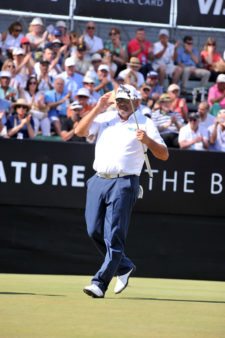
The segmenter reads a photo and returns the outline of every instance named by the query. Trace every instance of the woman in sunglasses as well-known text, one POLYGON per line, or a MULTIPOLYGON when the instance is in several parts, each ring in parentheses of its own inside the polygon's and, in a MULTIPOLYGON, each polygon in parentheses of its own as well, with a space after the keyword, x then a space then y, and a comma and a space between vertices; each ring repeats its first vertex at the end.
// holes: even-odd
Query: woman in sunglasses
POLYGON ((217 78, 218 75, 225 72, 225 63, 221 55, 216 49, 216 42, 215 38, 209 37, 206 41, 204 48, 201 52, 201 60, 205 69, 209 70, 211 74, 210 77, 209 81, 215 82, 217 78))
POLYGON ((34 126, 35 134, 39 134, 39 128, 43 136, 50 136, 50 121, 48 117, 48 109, 46 103, 45 105, 44 97, 44 93, 38 90, 38 81, 36 77, 32 76, 28 79, 27 84, 25 89, 23 92, 23 97, 25 100, 30 106, 30 112, 33 118, 34 122, 34 126))
POLYGON ((122 70, 126 68, 127 55, 126 44, 121 41, 121 39, 120 30, 116 28, 112 28, 109 34, 110 39, 105 42, 105 49, 110 51, 112 56, 112 61, 116 64, 118 68, 117 69, 116 75, 122 70))
POLYGON ((34 129, 34 122, 30 113, 29 114, 30 109, 30 105, 27 103, 25 99, 21 98, 20 98, 13 104, 14 112, 9 118, 6 125, 7 127, 8 132, 8 136, 11 138, 24 139, 30 139, 34 138, 35 134, 34 129))
POLYGON ((20 47, 20 42, 24 35, 22 34, 23 28, 21 22, 15 21, 8 27, 8 31, 2 33, 1 35, 2 45, 2 49, 3 55, 8 55, 8 57, 11 57, 13 48, 18 47, 20 47))

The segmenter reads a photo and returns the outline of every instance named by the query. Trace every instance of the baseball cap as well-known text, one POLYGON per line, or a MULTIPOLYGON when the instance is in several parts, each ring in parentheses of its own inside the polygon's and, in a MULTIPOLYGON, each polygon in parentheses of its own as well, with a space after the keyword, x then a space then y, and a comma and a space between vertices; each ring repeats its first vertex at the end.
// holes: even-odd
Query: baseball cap
POLYGON ((172 84, 168 87, 167 92, 172 92, 176 90, 180 91, 180 89, 179 85, 175 84, 172 84))
POLYGON ((80 88, 77 92, 77 96, 83 96, 90 97, 90 93, 88 89, 83 87, 84 88, 80 88))
POLYGON ((99 71, 104 70, 108 72, 109 72, 109 66, 105 64, 101 64, 98 68, 98 70, 101 70, 99 71))
POLYGON ((86 51, 87 50, 86 45, 85 43, 81 43, 77 46, 77 50, 83 52, 81 51, 86 51))
POLYGON ((161 29, 159 32, 159 37, 160 35, 164 35, 168 37, 169 37, 169 31, 166 29, 161 29))
POLYGON ((84 76, 83 81, 83 83, 95 83, 95 81, 92 77, 88 76, 84 76))
POLYGON ((151 71, 147 73, 147 77, 156 78, 157 77, 158 79, 158 73, 155 71, 151 71))
POLYGON ((54 39, 51 44, 54 45, 52 44, 57 44, 62 45, 62 42, 58 39, 54 39))
POLYGON ((65 65, 66 67, 75 66, 75 61, 73 57, 68 57, 65 61, 65 65))
POLYGON ((58 21, 57 21, 55 26, 58 27, 60 27, 67 28, 66 23, 64 21, 60 20, 58 21))
POLYGON ((54 36, 61 36, 62 35, 60 30, 56 28, 55 28, 52 33, 54 36))
POLYGON ((136 89, 131 85, 126 84, 124 85, 120 85, 117 90, 115 99, 119 99, 119 98, 135 100, 138 99, 139 95, 136 89))
POLYGON ((188 115, 188 119, 191 120, 196 120, 200 118, 200 116, 198 112, 190 112, 188 115))
POLYGON ((73 110, 77 109, 81 109, 84 107, 77 101, 75 101, 71 103, 70 108, 73 110))
POLYGON ((219 83, 225 83, 225 74, 219 74, 217 77, 217 78, 216 82, 219 83))
POLYGON ((15 47, 14 49, 13 47, 13 51, 12 54, 15 55, 24 55, 25 53, 24 49, 23 49, 19 47, 15 47))
POLYGON ((8 71, 1 71, 0 73, 0 77, 6 77, 11 78, 11 73, 8 71))
POLYGON ((92 61, 101 61, 102 59, 101 55, 98 53, 96 53, 92 55, 91 60, 92 61))
POLYGON ((22 37, 21 41, 20 39, 20 44, 30 44, 30 42, 28 38, 24 36, 25 37, 22 37))

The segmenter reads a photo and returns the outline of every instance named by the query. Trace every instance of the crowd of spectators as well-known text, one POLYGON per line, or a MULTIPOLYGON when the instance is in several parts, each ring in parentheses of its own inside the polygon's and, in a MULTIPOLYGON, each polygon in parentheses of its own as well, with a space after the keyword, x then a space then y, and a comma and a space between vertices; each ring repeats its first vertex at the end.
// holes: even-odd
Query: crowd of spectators
POLYGON ((87 21, 83 34, 68 30, 66 22, 60 20, 53 25, 45 26, 41 18, 36 17, 31 21, 27 33, 20 22, 13 22, 6 31, 0 34, 0 138, 10 138, 25 139, 57 137, 66 142, 71 141, 94 142, 94 140, 78 138, 74 133, 75 128, 80 119, 92 109, 102 94, 112 92, 111 100, 113 104, 113 94, 120 84, 131 84, 139 90, 138 106, 142 113, 153 120, 165 142, 170 147, 185 149, 225 151, 225 63, 223 57, 216 49, 216 40, 210 36, 201 50, 195 48, 192 35, 184 36, 183 41, 171 43, 168 29, 159 29, 158 41, 149 41, 144 28, 138 28, 135 35, 129 42, 122 41, 119 28, 114 27, 109 29, 107 41, 96 35, 96 23, 87 21), (189 107, 188 102, 189 93, 187 83, 193 77, 199 81, 199 88, 203 88, 206 95, 199 100, 197 105, 189 107), (208 91, 208 81, 213 82, 208 91))

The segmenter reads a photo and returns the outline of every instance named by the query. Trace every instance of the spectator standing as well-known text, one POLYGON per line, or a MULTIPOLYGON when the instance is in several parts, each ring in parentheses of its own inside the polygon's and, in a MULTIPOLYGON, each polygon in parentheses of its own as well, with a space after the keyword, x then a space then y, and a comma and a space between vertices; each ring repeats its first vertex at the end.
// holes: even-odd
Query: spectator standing
POLYGON ((132 85, 137 88, 139 88, 144 84, 145 80, 143 74, 140 72, 139 72, 141 65, 141 64, 138 58, 136 57, 131 57, 128 64, 126 69, 121 71, 118 76, 123 79, 126 84, 132 85))
POLYGON ((54 89, 46 92, 45 95, 45 102, 47 105, 49 109, 48 114, 49 119, 55 130, 56 134, 60 136, 61 134, 61 126, 62 122, 66 119, 67 113, 67 108, 69 105, 69 101, 71 97, 71 93, 67 91, 64 85, 64 81, 59 75, 54 81, 54 89))
POLYGON ((98 68, 102 62, 102 57, 99 53, 95 53, 97 54, 92 55, 91 60, 91 65, 89 69, 86 73, 85 76, 87 76, 93 78, 95 81, 95 83, 98 79, 98 68))
POLYGON ((205 101, 201 102, 200 102, 198 106, 198 112, 200 120, 199 123, 200 126, 206 128, 204 129, 208 129, 208 127, 214 124, 215 118, 214 116, 209 113, 209 104, 205 101))
POLYGON ((204 68, 210 71, 211 75, 210 76, 209 81, 215 82, 219 73, 224 73, 225 71, 225 63, 221 55, 216 49, 216 39, 211 37, 209 37, 206 42, 204 46, 204 48, 201 52, 201 60, 204 68))
POLYGON ((20 48, 14 48, 12 53, 13 55, 13 59, 15 67, 16 74, 19 74, 21 78, 21 80, 20 87, 24 88, 30 75, 33 73, 34 69, 34 61, 33 61, 31 52, 25 55, 25 53, 24 49, 20 48))
POLYGON ((167 91, 172 100, 171 103, 171 107, 172 111, 177 112, 181 115, 185 122, 186 120, 187 122, 188 114, 188 109, 186 101, 186 99, 180 97, 180 87, 176 84, 172 84, 168 87, 167 91))
POLYGON ((44 93, 38 90, 38 81, 36 77, 33 76, 28 79, 27 84, 24 91, 23 92, 23 96, 22 96, 25 100, 30 106, 30 112, 33 118, 34 122, 34 127, 35 135, 37 135, 41 129, 41 134, 44 136, 50 136, 50 121, 48 117, 48 108, 45 102, 44 97, 44 93))
POLYGON ((175 45, 169 42, 169 31, 166 29, 161 29, 159 32, 159 41, 155 42, 153 48, 153 61, 152 65, 153 69, 159 73, 159 83, 163 87, 165 79, 169 76, 173 83, 178 83, 180 79, 182 72, 182 68, 178 66, 174 63, 177 57, 177 48, 178 44, 176 43, 175 45))
POLYGON ((151 107, 153 107, 155 102, 156 102, 163 93, 163 88, 160 84, 159 86, 159 76, 157 72, 155 71, 151 71, 147 74, 146 83, 150 88, 149 99, 151 99, 151 107))
POLYGON ((225 74, 219 74, 217 77, 216 83, 212 86, 209 88, 208 97, 208 102, 210 106, 210 113, 215 116, 217 116, 219 110, 225 108, 225 74))
POLYGON ((44 33, 44 26, 43 22, 41 18, 35 17, 30 23, 29 27, 29 31, 26 35, 26 36, 28 39, 30 41, 32 50, 36 51, 38 49, 43 49, 47 40, 48 33, 46 30, 44 33))
POLYGON ((159 131, 161 136, 168 147, 178 148, 179 147, 178 140, 178 136, 180 128, 184 125, 184 123, 183 119, 180 114, 171 110, 171 106, 172 102, 171 97, 167 94, 162 94, 157 102, 158 105, 159 103, 159 108, 155 110, 153 110, 151 115, 152 119, 159 131))
POLYGON ((8 71, 1 71, 0 74, 0 99, 4 99, 8 100, 12 102, 15 102, 18 96, 18 92, 17 90, 10 86, 11 77, 11 73, 8 71))
POLYGON ((220 110, 218 115, 215 119, 214 124, 209 127, 209 135, 210 145, 211 145, 213 150, 225 152, 225 110, 223 109, 221 110, 220 110))
POLYGON ((34 122, 32 117, 30 113, 29 114, 30 106, 23 98, 19 98, 13 105, 14 110, 14 114, 11 115, 7 121, 6 125, 7 127, 8 132, 8 136, 11 138, 24 139, 31 139, 35 137, 34 126, 34 122))
POLYGON ((198 113, 193 113, 193 112, 188 115, 188 123, 180 129, 179 136, 179 145, 181 149, 198 150, 204 150, 208 149, 209 144, 208 141, 208 133, 206 128, 199 126, 200 118, 198 113))
POLYGON ((40 71, 38 75, 37 74, 38 85, 38 89, 43 92, 49 90, 53 89, 53 82, 54 82, 53 78, 49 73, 49 68, 50 64, 48 60, 41 59, 39 63, 39 69, 40 71))
POLYGON ((126 68, 127 55, 127 51, 126 44, 121 41, 121 36, 120 31, 119 29, 114 27, 110 30, 109 34, 110 40, 107 40, 104 45, 104 48, 110 51, 112 55, 112 60, 117 66, 117 71, 115 75, 115 76, 122 70, 126 68))
POLYGON ((90 58, 86 53, 87 49, 85 43, 82 43, 78 44, 76 52, 72 56, 74 59, 76 67, 76 71, 83 76, 84 76, 90 67, 91 63, 91 59, 90 58))
POLYGON ((100 94, 101 96, 105 93, 113 90, 113 85, 111 79, 109 66, 104 64, 101 64, 98 68, 98 78, 96 82, 96 85, 94 90, 100 94))
POLYGON ((210 75, 210 71, 206 69, 202 68, 199 67, 200 61, 199 53, 197 49, 193 47, 193 40, 192 36, 185 36, 183 40, 183 46, 178 49, 178 53, 177 60, 179 66, 182 67, 183 71, 182 78, 182 84, 181 88, 182 92, 186 93, 187 89, 187 83, 191 76, 195 76, 195 77, 200 79, 200 86, 206 87, 208 83, 210 75))
POLYGON ((81 114, 83 107, 78 101, 74 101, 70 106, 71 116, 64 120, 62 127, 61 136, 63 140, 68 142, 69 141, 84 142, 85 140, 85 138, 81 138, 75 135, 75 129, 77 125, 81 118, 81 114))
POLYGON ((55 26, 56 26, 57 29, 61 32, 61 36, 60 40, 61 40, 63 44, 68 46, 70 42, 70 38, 67 28, 66 22, 61 20, 57 21, 55 26))
POLYGON ((88 103, 92 105, 96 104, 101 95, 93 89, 95 89, 95 82, 93 78, 86 76, 83 79, 83 86, 89 90, 90 95, 88 103))
POLYGON ((65 71, 60 75, 63 80, 64 80, 65 84, 65 89, 67 92, 71 92, 71 97, 75 97, 78 90, 80 88, 83 86, 83 77, 82 75, 77 73, 74 59, 71 57, 70 57, 65 60, 65 71))
POLYGON ((87 49, 87 53, 91 56, 96 53, 101 53, 104 48, 103 41, 101 38, 95 35, 96 27, 95 23, 90 21, 86 25, 85 32, 83 37, 85 44, 86 42, 87 49))
POLYGON ((129 41, 127 47, 129 57, 136 57, 140 60, 141 67, 140 71, 143 72, 144 77, 146 77, 146 74, 152 69, 149 61, 153 51, 153 47, 151 42, 146 39, 146 34, 144 28, 139 28, 136 30, 136 34, 135 38, 129 41))
POLYGON ((11 57, 12 59, 12 50, 17 47, 20 47, 20 42, 24 35, 23 32, 23 28, 21 23, 17 21, 15 21, 9 26, 7 31, 0 34, 0 45, 2 45, 2 47, 1 47, 4 58, 11 57))
POLYGON ((2 69, 2 71, 9 71, 11 75, 10 83, 9 86, 17 91, 19 96, 20 88, 21 88, 21 84, 23 84, 23 80, 21 75, 20 74, 16 74, 16 68, 14 63, 12 59, 6 59, 3 64, 2 69))

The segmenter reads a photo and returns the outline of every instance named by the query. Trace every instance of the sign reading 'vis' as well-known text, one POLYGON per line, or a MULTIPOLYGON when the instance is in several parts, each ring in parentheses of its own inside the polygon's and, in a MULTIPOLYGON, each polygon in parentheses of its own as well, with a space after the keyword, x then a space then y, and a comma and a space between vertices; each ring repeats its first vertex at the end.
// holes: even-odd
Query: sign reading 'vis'
POLYGON ((110 19, 110 18, 122 20, 144 21, 149 22, 158 23, 169 24, 171 3, 171 0, 91 0, 77 0, 76 3, 75 15, 79 16, 83 16, 103 18, 110 19))
POLYGON ((225 28, 224 15, 225 17, 225 5, 224 0, 191 0, 187 1, 178 1, 178 7, 177 26, 187 26, 206 27, 225 28), (191 7, 191 15, 187 15, 189 11, 191 7))

